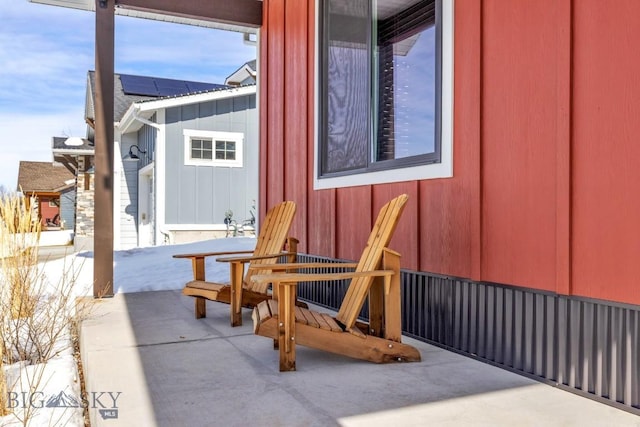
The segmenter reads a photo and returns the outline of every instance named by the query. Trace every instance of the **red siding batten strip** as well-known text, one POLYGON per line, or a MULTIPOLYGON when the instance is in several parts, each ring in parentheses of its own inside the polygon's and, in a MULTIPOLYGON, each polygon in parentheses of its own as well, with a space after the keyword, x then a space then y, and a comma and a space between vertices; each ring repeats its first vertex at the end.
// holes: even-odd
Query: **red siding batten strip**
POLYGON ((285 105, 286 104, 284 86, 287 79, 285 67, 285 0, 270 0, 268 4, 269 12, 269 29, 268 36, 269 50, 267 60, 269 69, 267 79, 269 95, 268 104, 269 120, 267 137, 268 141, 267 173, 269 177, 266 192, 266 205, 271 206, 284 200, 284 145, 285 105))
MULTIPOLYGON (((475 280, 482 280, 482 256, 483 238, 482 234, 483 214, 482 115, 483 89, 483 4, 482 0, 456 0, 454 7, 454 168, 454 178, 447 183, 445 194, 453 195, 460 187, 458 207, 461 213, 457 222, 450 226, 461 234, 465 229, 469 237, 457 236, 457 249, 453 252, 457 260, 453 263, 459 265, 455 274, 475 280)), ((434 271, 451 273, 451 264, 446 265, 441 261, 434 265, 425 265, 426 271, 434 271)), ((422 199, 419 208, 427 210, 429 201, 422 199)), ((452 222, 454 217, 447 211, 445 222, 452 222)), ((428 249, 423 247, 422 256, 428 255, 428 249)), ((432 218, 425 212, 424 218, 432 218)))
POLYGON ((295 201, 298 207, 291 234, 301 239, 300 251, 307 252, 308 242, 305 237, 308 220, 307 204, 308 190, 306 165, 307 155, 307 145, 305 141, 307 134, 307 107, 308 103, 307 80, 308 65, 307 56, 313 54, 307 51, 308 22, 308 3, 292 0, 286 1, 284 51, 287 59, 284 63, 286 82, 284 86, 284 167, 283 172, 284 198, 295 201))
POLYGON ((270 25, 269 24, 269 0, 265 0, 263 6, 263 24, 260 31, 259 40, 259 53, 260 60, 258 63, 258 85, 260 98, 259 99, 259 148, 260 152, 259 191, 259 217, 261 220, 265 217, 267 210, 267 194, 269 174, 268 167, 269 149, 267 136, 269 132, 269 90, 268 81, 269 69, 268 62, 270 25))
POLYGON ((571 130, 572 92, 572 26, 573 22, 572 11, 572 0, 563 0, 557 2, 557 40, 556 44, 557 54, 557 139, 556 166, 557 170, 556 193, 557 214, 556 223, 556 262, 556 291, 560 294, 571 295, 571 289, 571 156, 572 134, 571 130))
MULTIPOLYGON (((477 101, 469 106, 470 119, 469 123, 470 141, 476 140, 476 168, 470 172, 477 186, 471 194, 471 213, 472 217, 470 229, 471 233, 471 254, 470 277, 474 280, 482 280, 482 246, 483 237, 482 232, 483 216, 483 161, 482 150, 483 144, 482 115, 483 93, 483 66, 482 62, 484 41, 483 34, 483 13, 482 0, 476 0, 467 12, 471 20, 468 32, 477 37, 474 52, 477 52, 468 59, 471 70, 477 70, 472 84, 473 94, 477 94, 477 101)), ((454 19, 454 28, 458 28, 457 15, 454 19)), ((455 149, 455 133, 454 135, 454 151, 455 149)), ((454 50, 456 45, 454 40, 454 50)), ((468 94, 460 96, 470 96, 468 94)), ((454 106, 456 105, 454 98, 454 106)))

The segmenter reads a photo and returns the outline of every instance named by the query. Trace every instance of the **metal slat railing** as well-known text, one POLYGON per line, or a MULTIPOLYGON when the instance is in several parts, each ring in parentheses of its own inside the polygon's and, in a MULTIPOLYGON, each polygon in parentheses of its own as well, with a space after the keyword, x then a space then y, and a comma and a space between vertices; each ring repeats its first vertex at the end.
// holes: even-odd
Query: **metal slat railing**
MULTIPOLYGON (((402 312, 403 332, 408 335, 559 386, 633 412, 640 414, 640 307, 559 295, 548 292, 490 283, 480 283, 421 272, 402 271, 402 312)), ((336 283, 299 284, 298 294, 300 298, 324 307, 337 310, 347 289, 348 281, 336 283)), ((299 254, 299 262, 340 262, 329 258, 299 254)), ((360 316, 366 320, 369 311, 366 305, 360 316)))

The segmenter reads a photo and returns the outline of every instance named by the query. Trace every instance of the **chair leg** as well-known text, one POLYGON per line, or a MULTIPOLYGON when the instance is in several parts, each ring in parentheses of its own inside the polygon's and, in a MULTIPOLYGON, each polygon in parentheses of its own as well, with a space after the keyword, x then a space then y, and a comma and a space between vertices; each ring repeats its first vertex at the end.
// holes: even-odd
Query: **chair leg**
POLYGON ((201 297, 195 297, 195 317, 196 319, 205 318, 206 316, 206 299, 205 299, 201 297))
POLYGON ((232 262, 230 266, 230 280, 231 278, 230 287, 230 314, 231 326, 242 326, 242 313, 241 309, 242 303, 242 283, 244 271, 244 265, 239 262, 232 262))
MULTIPOLYGON (((205 280, 205 262, 204 257, 200 256, 192 258, 192 266, 194 274, 194 280, 205 280)), ((206 300, 201 297, 195 297, 195 319, 206 318, 206 300)))
POLYGON ((295 329, 295 315, 294 311, 296 296, 296 285, 290 286, 279 285, 279 292, 278 316, 279 326, 278 342, 279 346, 279 369, 281 372, 297 370, 295 360, 296 356, 295 329))

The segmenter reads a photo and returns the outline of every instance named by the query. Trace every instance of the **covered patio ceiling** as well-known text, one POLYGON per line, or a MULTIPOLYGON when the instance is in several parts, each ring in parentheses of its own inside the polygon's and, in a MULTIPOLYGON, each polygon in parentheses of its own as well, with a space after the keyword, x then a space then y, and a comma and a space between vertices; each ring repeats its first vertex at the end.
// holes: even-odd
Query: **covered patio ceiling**
MULTIPOLYGON (((155 20, 246 33, 256 33, 262 22, 262 0, 235 0, 231 1, 211 0, 207 1, 199 0, 184 1, 166 0, 116 0, 115 15, 155 20)), ((29 0, 30 2, 76 9, 90 11, 95 11, 96 0, 29 0)))

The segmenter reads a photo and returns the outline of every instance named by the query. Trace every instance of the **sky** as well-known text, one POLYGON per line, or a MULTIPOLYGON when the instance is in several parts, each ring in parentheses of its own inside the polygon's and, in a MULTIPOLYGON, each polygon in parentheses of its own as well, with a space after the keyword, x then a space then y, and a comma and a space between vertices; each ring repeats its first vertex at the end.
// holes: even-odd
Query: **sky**
MULTIPOLYGON (((86 136, 84 109, 87 71, 95 69, 94 43, 95 33, 95 13, 33 3, 26 0, 0 0, 0 185, 9 190, 17 189, 19 161, 52 161, 51 145, 52 137, 86 136)), ((115 72, 222 84, 225 78, 246 62, 256 58, 256 48, 245 44, 241 33, 209 29, 120 16, 116 16, 115 29, 115 72)))

